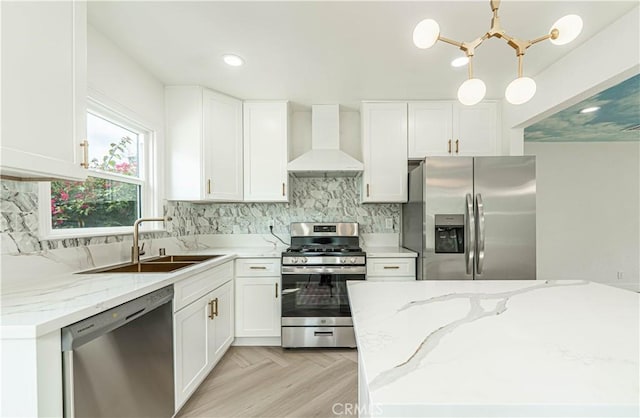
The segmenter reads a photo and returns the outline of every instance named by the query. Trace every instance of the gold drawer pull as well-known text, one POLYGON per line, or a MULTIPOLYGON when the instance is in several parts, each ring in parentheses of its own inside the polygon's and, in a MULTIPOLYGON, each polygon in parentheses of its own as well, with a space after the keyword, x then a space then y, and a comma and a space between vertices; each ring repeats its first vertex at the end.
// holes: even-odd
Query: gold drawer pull
POLYGON ((207 182, 207 193, 210 194, 211 194, 211 179, 208 179, 207 182))
POLYGON ((286 196, 285 189, 285 183, 282 183, 282 195, 283 197, 286 196))
POLYGON ((275 297, 277 300, 278 296, 278 283, 275 283, 275 297))
POLYGON ((215 314, 214 313, 213 305, 214 301, 212 300, 208 302, 209 308, 209 313, 208 317, 211 319, 214 319, 215 314))
POLYGON ((401 267, 397 266, 385 266, 382 268, 387 269, 398 269, 401 267))
POLYGON ((457 155, 459 152, 459 141, 458 138, 455 142, 455 146, 456 144, 455 151, 457 155))
POLYGON ((218 307, 218 298, 216 298, 214 299, 215 305, 215 309, 214 314, 215 316, 219 316, 218 307))
POLYGON ((370 197, 370 185, 368 184, 366 184, 366 193, 367 197, 370 197))
POLYGON ((452 139, 448 140, 448 153, 451 154, 452 148, 451 150, 452 144, 452 140, 450 140, 452 139))
POLYGON ((266 270, 266 267, 262 266, 250 266, 250 269, 259 270, 266 270))

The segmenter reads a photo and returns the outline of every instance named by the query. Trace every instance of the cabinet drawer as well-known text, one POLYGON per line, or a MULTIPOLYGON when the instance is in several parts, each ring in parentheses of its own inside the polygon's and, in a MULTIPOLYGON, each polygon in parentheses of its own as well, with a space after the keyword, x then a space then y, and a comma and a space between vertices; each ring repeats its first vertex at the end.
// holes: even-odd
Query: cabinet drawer
POLYGON ((233 262, 228 262, 199 273, 179 282, 175 283, 174 288, 174 312, 176 312, 228 281, 233 279, 233 262))
POLYGON ((415 280, 415 258, 369 258, 367 261, 367 277, 386 276, 391 276, 395 277, 400 276, 412 276, 415 280))
POLYGON ((257 258, 255 259, 236 259, 236 276, 240 277, 243 276, 280 276, 280 258, 257 258))

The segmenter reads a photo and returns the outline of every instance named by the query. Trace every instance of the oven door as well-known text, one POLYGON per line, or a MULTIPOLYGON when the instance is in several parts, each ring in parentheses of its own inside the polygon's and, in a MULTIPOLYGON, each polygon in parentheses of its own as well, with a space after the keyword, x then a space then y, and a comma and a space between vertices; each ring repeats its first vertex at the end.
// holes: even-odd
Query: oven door
POLYGON ((282 266, 282 326, 327 325, 352 325, 346 282, 348 280, 365 280, 366 270, 365 266, 282 266))

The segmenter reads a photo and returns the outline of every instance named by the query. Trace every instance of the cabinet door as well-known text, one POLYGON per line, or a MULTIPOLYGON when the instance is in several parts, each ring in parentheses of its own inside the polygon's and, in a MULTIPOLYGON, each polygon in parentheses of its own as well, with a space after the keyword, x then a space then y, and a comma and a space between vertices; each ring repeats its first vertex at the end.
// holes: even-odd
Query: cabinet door
POLYGON ((458 105, 454 106, 453 121, 454 142, 459 141, 456 148, 454 143, 454 151, 457 149, 457 155, 468 156, 477 156, 479 155, 490 156, 496 155, 496 148, 498 135, 497 126, 497 104, 490 102, 484 102, 471 106, 458 105))
POLYGON ((279 292, 280 288, 280 277, 236 277, 236 329, 235 334, 239 337, 279 337, 281 334, 281 322, 280 317, 281 309, 279 292))
POLYGON ((202 88, 195 86, 167 86, 165 90, 165 108, 166 130, 167 198, 171 200, 202 200, 206 197, 204 193, 206 186, 204 181, 203 146, 202 88))
POLYGON ((450 155, 453 148, 453 144, 449 145, 452 138, 452 129, 453 123, 452 110, 453 104, 450 102, 416 102, 408 104, 408 159, 423 159, 427 156, 443 156, 450 155))
POLYGON ((2 2, 1 20, 2 102, 1 129, 2 147, 0 167, 2 174, 26 178, 55 178, 77 180, 85 180, 87 173, 80 165, 83 155, 80 144, 86 137, 86 2, 2 2))
POLYGON ((244 201, 288 201, 288 174, 287 170, 288 156, 288 104, 284 102, 259 103, 255 102, 245 102, 243 115, 244 125, 244 201))
POLYGON ((174 317, 174 341, 176 410, 183 404, 206 376, 209 371, 210 360, 209 341, 214 337, 210 335, 211 330, 210 321, 208 317, 210 308, 208 296, 204 296, 176 313, 174 317))
POLYGON ((205 159, 205 178, 203 194, 206 200, 229 201, 242 201, 243 196, 242 125, 242 101, 204 89, 203 94, 203 124, 205 159))
POLYGON ((364 164, 362 202, 407 202, 407 103, 362 103, 362 131, 364 164))
POLYGON ((213 327, 213 332, 209 334, 213 337, 213 341, 210 345, 210 356, 214 364, 221 358, 232 343, 234 335, 233 331, 234 327, 234 312, 233 281, 230 281, 212 292, 210 299, 214 301, 214 318, 209 322, 213 327))

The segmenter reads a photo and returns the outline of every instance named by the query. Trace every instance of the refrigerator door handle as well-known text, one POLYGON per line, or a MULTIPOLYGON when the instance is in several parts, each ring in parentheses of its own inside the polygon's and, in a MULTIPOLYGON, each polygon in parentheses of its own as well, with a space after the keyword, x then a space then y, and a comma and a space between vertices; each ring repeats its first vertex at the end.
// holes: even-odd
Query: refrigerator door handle
POLYGON ((484 207, 482 197, 479 192, 476 196, 477 235, 476 263, 476 274, 482 274, 484 257, 485 255, 485 226, 484 207))
POLYGON ((473 274, 473 268, 475 257, 475 217, 473 203, 473 198, 471 194, 467 194, 466 197, 465 232, 466 239, 465 240, 465 252, 466 274, 473 274))

